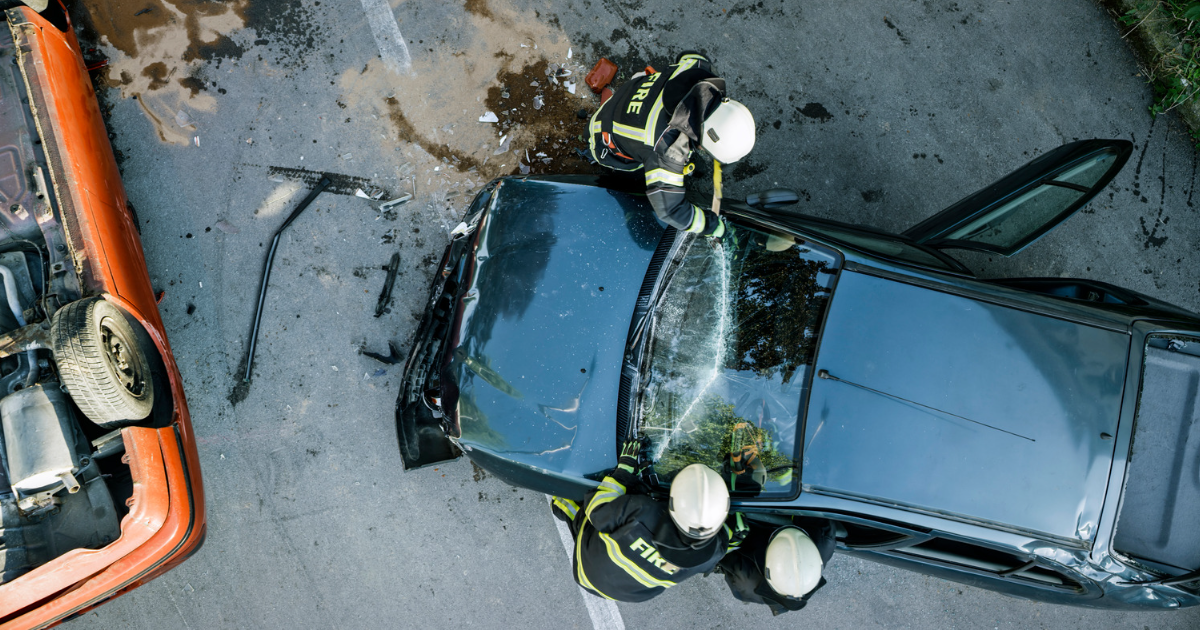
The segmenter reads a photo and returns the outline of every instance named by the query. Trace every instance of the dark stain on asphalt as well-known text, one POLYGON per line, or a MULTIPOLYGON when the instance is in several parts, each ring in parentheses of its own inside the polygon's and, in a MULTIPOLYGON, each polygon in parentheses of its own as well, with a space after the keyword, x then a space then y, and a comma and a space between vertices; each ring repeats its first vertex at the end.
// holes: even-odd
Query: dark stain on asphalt
POLYGON ((438 144, 421 135, 407 119, 395 97, 388 97, 384 99, 389 112, 389 116, 396 129, 398 139, 419 145, 426 152, 435 157, 451 164, 460 172, 465 172, 473 168, 477 169, 480 165, 476 159, 468 155, 455 151, 445 144, 438 144))
POLYGON ((488 477, 488 473, 483 469, 477 465, 474 461, 472 461, 473 473, 473 480, 478 483, 482 481, 488 477))
POLYGON ((164 62, 155 62, 145 67, 142 71, 142 75, 148 77, 151 81, 149 85, 149 90, 156 90, 168 85, 168 71, 164 62))
POLYGON ((875 203, 882 202, 884 198, 884 190, 873 190, 859 191, 864 201, 868 203, 875 203))
POLYGON ((821 103, 811 102, 806 104, 803 108, 796 108, 799 113, 808 118, 820 120, 822 122, 827 122, 833 119, 833 116, 821 103))
POLYGON ((495 19, 486 0, 466 0, 465 5, 465 10, 470 13, 491 19, 495 19))
POLYGON ((195 76, 190 76, 179 79, 178 83, 183 87, 190 90, 192 97, 196 96, 201 91, 206 91, 207 87, 203 79, 195 76))
POLYGON ((902 33, 888 17, 884 17, 884 22, 888 28, 894 30, 901 41, 905 45, 911 45, 911 41, 902 33))
POLYGON ((743 181, 751 178, 763 172, 767 169, 767 165, 747 159, 737 163, 731 173, 732 180, 743 181))

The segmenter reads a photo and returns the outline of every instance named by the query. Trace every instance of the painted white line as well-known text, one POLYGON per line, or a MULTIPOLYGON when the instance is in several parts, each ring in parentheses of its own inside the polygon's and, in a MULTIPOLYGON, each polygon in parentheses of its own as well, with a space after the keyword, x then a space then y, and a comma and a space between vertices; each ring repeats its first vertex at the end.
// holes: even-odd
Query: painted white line
POLYGON ((361 0, 362 5, 378 49, 385 64, 394 72, 398 74, 407 74, 411 67, 411 58, 403 37, 388 0, 361 0))
MULTIPOLYGON (((579 587, 579 590, 595 630, 625 630, 625 626, 615 602, 598 597, 579 587)), ((573 562, 574 542, 569 528, 566 523, 552 516, 552 520, 556 526, 568 558, 569 563, 573 562)), ((548 501, 552 502, 553 497, 547 495, 548 501)))

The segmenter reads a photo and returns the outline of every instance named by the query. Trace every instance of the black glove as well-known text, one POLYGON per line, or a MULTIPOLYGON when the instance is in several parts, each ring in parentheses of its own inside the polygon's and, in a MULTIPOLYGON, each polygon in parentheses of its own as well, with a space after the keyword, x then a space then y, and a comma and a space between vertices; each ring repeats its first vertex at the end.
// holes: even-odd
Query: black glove
POLYGON ((640 455, 642 447, 641 441, 637 439, 631 439, 624 442, 618 462, 618 468, 632 474, 636 473, 640 468, 640 455))

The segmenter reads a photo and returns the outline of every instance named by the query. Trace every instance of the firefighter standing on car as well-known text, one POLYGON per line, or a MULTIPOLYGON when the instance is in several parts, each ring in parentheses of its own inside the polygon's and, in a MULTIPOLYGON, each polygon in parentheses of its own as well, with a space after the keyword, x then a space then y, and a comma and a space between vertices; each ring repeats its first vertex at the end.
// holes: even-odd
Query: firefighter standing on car
POLYGON ((672 481, 669 503, 664 503, 638 491, 642 484, 636 475, 641 444, 637 440, 625 443, 616 469, 602 481, 599 487, 588 495, 582 507, 570 500, 556 497, 552 506, 555 516, 570 523, 575 542, 573 557, 574 578, 582 587, 599 596, 625 602, 645 602, 690 576, 711 571, 728 551, 735 548, 748 531, 740 514, 734 514, 732 529, 726 522, 729 512, 729 494, 724 482, 713 470, 700 464, 693 464, 681 470, 672 481))
POLYGON ((748 603, 762 603, 769 607, 773 616, 804 608, 809 598, 827 582, 822 576, 823 569, 833 555, 836 543, 832 524, 826 519, 801 517, 793 520, 793 524, 777 528, 752 526, 743 544, 720 561, 717 569, 724 574, 728 585, 735 598, 748 603))
MULTIPOLYGON (((648 198, 658 218, 678 229, 719 238, 724 232, 724 221, 715 213, 692 204, 685 199, 684 179, 695 167, 689 163, 693 150, 697 149, 718 163, 729 164, 736 162, 749 153, 755 143, 755 126, 752 114, 743 104, 725 97, 725 81, 714 74, 711 61, 699 53, 685 53, 664 72, 655 72, 648 67, 614 92, 592 116, 590 124, 590 146, 592 157, 601 165, 619 171, 644 170, 648 198)), ((713 183, 720 185, 716 169, 713 183)))

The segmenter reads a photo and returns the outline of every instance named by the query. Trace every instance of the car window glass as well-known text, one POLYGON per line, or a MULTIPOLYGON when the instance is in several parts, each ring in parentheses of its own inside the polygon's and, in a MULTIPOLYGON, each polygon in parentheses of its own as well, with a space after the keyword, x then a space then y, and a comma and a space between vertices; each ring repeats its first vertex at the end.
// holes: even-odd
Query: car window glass
POLYGON ((849 547, 877 546, 895 543, 910 538, 910 535, 846 521, 835 521, 836 535, 838 541, 849 547))
POLYGON ((639 433, 650 439, 654 473, 666 484, 683 466, 702 462, 727 478, 734 495, 794 495, 799 411, 822 318, 839 261, 833 252, 800 244, 787 235, 771 234, 731 223, 720 242, 696 237, 690 244, 652 317, 646 385, 641 395, 639 433))
POLYGON ((1054 181, 1069 183, 1087 188, 1091 188, 1103 177, 1117 157, 1117 152, 1104 152, 1073 166, 1054 177, 1054 181))
POLYGON ((804 227, 820 234, 824 234, 853 247, 876 253, 886 258, 891 258, 938 269, 958 270, 920 246, 895 239, 872 235, 864 232, 821 224, 806 224, 804 227))
POLYGON ((1013 246, 1030 234, 1035 232, 1059 215, 1085 193, 1081 191, 1056 185, 1046 184, 1035 187, 996 209, 985 213, 946 234, 945 239, 972 241, 1006 248, 1013 246))
POLYGON ((934 538, 903 549, 903 553, 994 572, 1008 571, 1023 566, 1026 561, 1014 555, 987 548, 943 538, 934 538))

